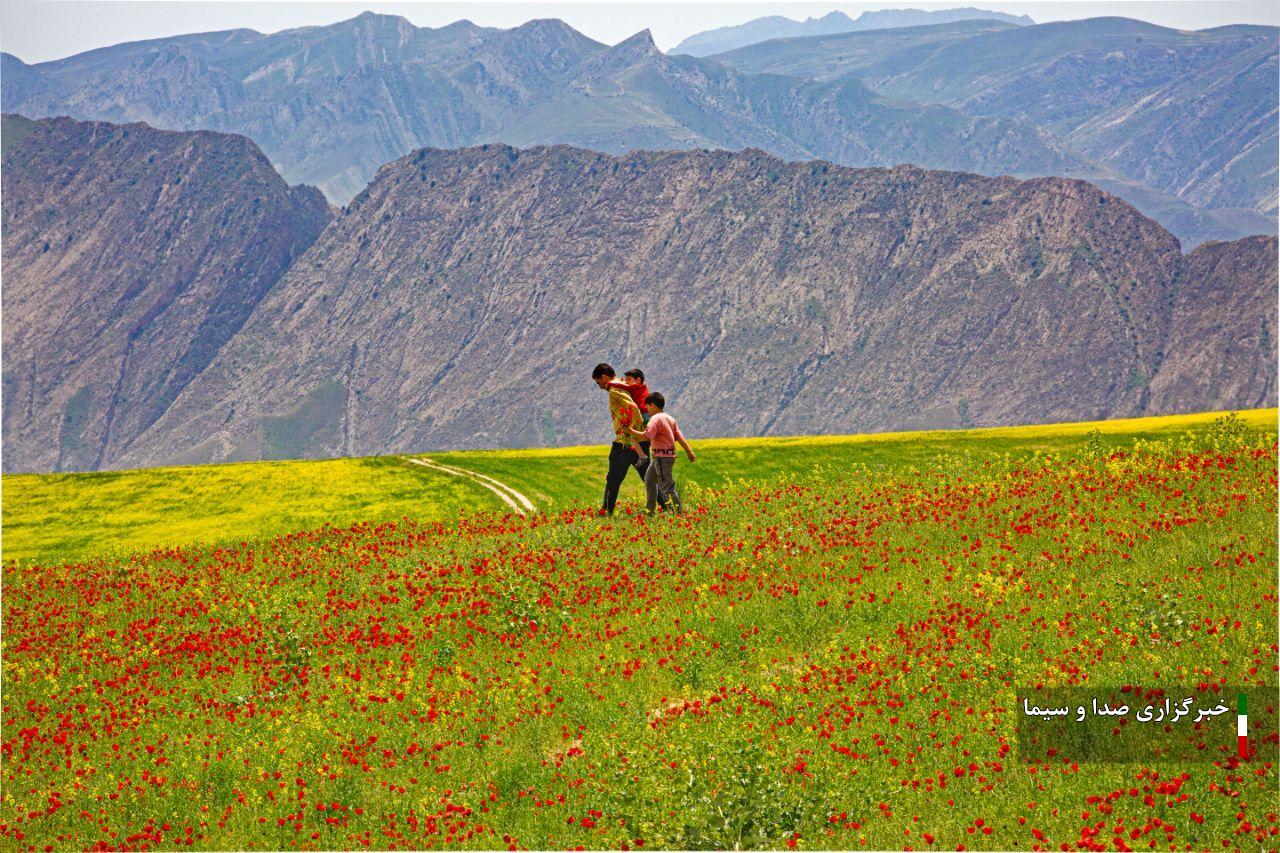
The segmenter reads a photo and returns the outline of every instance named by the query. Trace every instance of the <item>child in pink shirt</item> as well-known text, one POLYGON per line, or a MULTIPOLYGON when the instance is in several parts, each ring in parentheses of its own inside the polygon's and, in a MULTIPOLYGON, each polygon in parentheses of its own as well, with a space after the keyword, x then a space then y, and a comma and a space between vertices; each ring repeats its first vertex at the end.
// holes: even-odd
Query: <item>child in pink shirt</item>
POLYGON ((648 395, 646 406, 651 415, 645 430, 630 429, 635 437, 647 439, 650 443, 651 461, 645 476, 648 511, 653 514, 659 500, 670 500, 676 512, 682 512, 682 506, 673 477, 676 443, 682 447, 691 463, 695 461, 696 456, 681 432, 674 418, 664 412, 665 399, 661 393, 653 392, 648 395))

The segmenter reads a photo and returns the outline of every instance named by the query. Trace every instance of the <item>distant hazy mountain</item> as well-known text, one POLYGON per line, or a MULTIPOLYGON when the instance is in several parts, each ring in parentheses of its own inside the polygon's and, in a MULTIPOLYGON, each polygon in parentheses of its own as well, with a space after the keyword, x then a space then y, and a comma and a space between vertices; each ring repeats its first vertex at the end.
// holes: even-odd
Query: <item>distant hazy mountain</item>
POLYGON ((819 18, 810 17, 802 21, 776 15, 755 19, 743 24, 701 32, 684 39, 671 53, 706 56, 770 40, 860 31, 923 26, 969 20, 985 20, 1005 22, 1010 25, 1031 25, 1035 22, 1027 15, 1016 16, 1005 13, 967 7, 947 10, 928 11, 911 9, 866 11, 854 19, 837 10, 819 18))
POLYGON ((331 211, 315 187, 288 187, 250 140, 225 134, 160 132, 145 126, 78 122, 66 118, 37 121, 6 115, 2 127, 4 299, 3 437, 5 470, 81 470, 108 466, 162 415, 185 386, 205 368, 288 267, 309 247, 328 221, 331 211))
POLYGON ((822 159, 851 164, 887 166, 908 162, 929 167, 988 173, 1057 174, 1086 171, 1091 165, 1030 123, 970 117, 952 109, 897 102, 878 95, 857 80, 813 81, 774 75, 745 75, 703 59, 661 54, 646 31, 592 57, 575 70, 568 83, 493 137, 516 146, 564 143, 620 155, 634 149, 759 148, 792 160, 822 159))
POLYGON ((967 31, 961 25, 886 33, 862 33, 759 44, 713 58, 747 73, 776 73, 825 80, 853 75, 884 96, 953 107, 965 113, 1025 120, 1046 128, 1071 149, 1115 171, 1115 178, 1141 185, 1203 209, 1228 211, 1227 216, 1267 215, 1273 231, 1277 202, 1278 34, 1275 27, 1237 26, 1194 32, 1173 30, 1123 18, 1099 18, 1018 28, 1009 27, 967 31))
POLYGON ((4 109, 38 117, 62 114, 112 121, 141 121, 166 129, 210 129, 243 133, 257 142, 289 181, 316 184, 335 202, 344 203, 360 191, 380 165, 424 144, 447 146, 468 144, 502 127, 516 109, 545 95, 561 73, 604 47, 559 22, 538 20, 509 31, 482 28, 465 21, 437 29, 417 28, 403 18, 367 13, 331 26, 301 28, 268 35, 242 30, 133 42, 33 66, 23 66, 11 56, 5 59, 4 109), (19 82, 11 91, 6 82, 15 68, 19 82))
POLYGON ((61 114, 108 120, 140 120, 164 128, 212 128, 243 133, 258 142, 289 181, 316 183, 336 203, 345 203, 364 187, 379 166, 421 146, 451 147, 495 140, 518 145, 566 143, 617 154, 636 149, 760 148, 790 159, 823 158, 858 165, 914 164, 991 173, 1052 174, 1088 171, 1088 162, 1028 122, 970 117, 947 107, 921 108, 876 95, 856 80, 815 83, 798 78, 744 74, 702 59, 662 55, 646 30, 611 48, 587 39, 559 21, 535 21, 513 30, 485 30, 464 22, 437 30, 418 29, 402 18, 367 14, 339 24, 263 35, 243 30, 122 45, 32 67, 6 56, 14 84, 5 91, 5 107, 38 116, 61 114))
POLYGON ((914 165, 1017 176, 1062 175, 1095 181, 1164 223, 1188 248, 1204 241, 1275 232, 1275 30, 1248 26, 1188 34, 1121 19, 1020 27, 999 21, 980 20, 767 42, 707 59, 661 54, 646 30, 613 47, 594 42, 558 21, 540 19, 510 30, 480 28, 466 21, 437 29, 417 28, 402 18, 365 14, 346 22, 264 35, 242 29, 130 43, 33 66, 3 56, 3 105, 27 115, 144 122, 166 129, 235 131, 254 139, 289 182, 317 184, 334 203, 344 204, 362 190, 379 166, 423 145, 446 148, 501 141, 523 146, 558 142, 618 154, 637 149, 758 148, 790 160, 823 159, 854 166, 914 165))
POLYGON ((501 447, 607 441, 604 399, 588 381, 590 366, 601 359, 643 367, 692 435, 793 434, 1054 421, 1275 404, 1276 240, 1261 238, 1206 247, 1184 256, 1172 236, 1119 200, 1083 182, 1052 178, 1024 181, 908 168, 855 170, 818 162, 789 164, 759 152, 641 152, 618 158, 564 146, 524 151, 495 145, 455 151, 423 150, 387 166, 286 275, 167 414, 110 465, 420 451, 452 447, 501 447))

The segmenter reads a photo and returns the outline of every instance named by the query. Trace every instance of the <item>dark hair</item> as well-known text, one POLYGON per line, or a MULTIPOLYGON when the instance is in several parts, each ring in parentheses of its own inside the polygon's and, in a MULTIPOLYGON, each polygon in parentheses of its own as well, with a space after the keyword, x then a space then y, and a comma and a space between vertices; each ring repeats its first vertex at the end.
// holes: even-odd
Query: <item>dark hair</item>
POLYGON ((646 399, 646 403, 651 403, 661 410, 665 408, 665 397, 660 393, 655 392, 648 394, 646 399))
POLYGON ((639 369, 637 368, 626 371, 625 376, 637 378, 643 383, 645 380, 644 373, 639 369))
POLYGON ((614 370, 608 363, 600 363, 593 369, 592 376, 593 379, 598 379, 604 377, 614 378, 616 375, 614 370))

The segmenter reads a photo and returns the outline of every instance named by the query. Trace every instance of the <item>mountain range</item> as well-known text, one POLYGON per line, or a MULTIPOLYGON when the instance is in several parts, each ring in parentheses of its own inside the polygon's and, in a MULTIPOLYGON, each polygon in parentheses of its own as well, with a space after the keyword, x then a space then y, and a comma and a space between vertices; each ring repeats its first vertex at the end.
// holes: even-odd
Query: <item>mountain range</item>
POLYGON ((302 255, 329 222, 331 209, 315 187, 288 187, 256 146, 244 137, 224 134, 163 132, 141 125, 121 126, 61 119, 36 121, 6 115, 0 128, 4 281, 3 437, 5 470, 84 470, 110 466, 120 452, 157 421, 191 380, 202 372, 293 262, 302 255))
POLYGON ((211 132, 172 133, 140 126, 7 117, 3 135, 5 298, 5 471, 52 470, 607 441, 605 401, 588 376, 597 360, 644 368, 690 435, 793 434, 1042 422, 1276 404, 1276 239, 1257 236, 1183 252, 1173 235, 1120 199, 1078 179, 995 177, 906 166, 857 169, 821 162, 787 162, 760 150, 635 152, 618 156, 566 146, 421 149, 380 168, 371 183, 342 210, 331 211, 313 188, 287 186, 248 139, 211 132))
POLYGON ((419 28, 402 18, 367 13, 348 21, 269 34, 240 29, 122 44, 32 66, 9 54, 0 56, 3 109, 38 118, 61 115, 120 123, 142 121, 160 129, 233 131, 254 139, 289 183, 316 184, 334 204, 347 204, 382 165, 421 147, 454 148, 501 141, 520 147, 561 143, 619 155, 633 150, 760 149, 792 161, 820 159, 851 166, 914 165, 995 175, 1080 177, 1097 183, 1161 222, 1186 245, 1276 230, 1276 29, 1242 26, 1186 34, 1120 18, 1025 26, 989 19, 771 41, 708 58, 661 53, 646 30, 614 46, 600 44, 556 20, 538 20, 507 31, 461 22, 437 29, 419 28))
POLYGON ((969 20, 993 20, 1015 25, 1031 25, 1035 23, 1030 17, 967 7, 946 10, 890 9, 865 11, 855 19, 837 10, 818 18, 810 17, 800 21, 777 15, 754 19, 743 24, 718 28, 698 33, 684 39, 670 52, 698 56, 707 56, 770 40, 871 30, 907 28, 969 20))
POLYGON ((741 71, 833 80, 853 75, 884 96, 1032 123, 1050 132, 1069 149, 1115 170, 1118 175, 1209 210, 1238 209, 1275 217, 1277 202, 1278 51, 1276 27, 1234 26, 1195 32, 1173 30, 1129 19, 1099 18, 1022 28, 967 25, 770 42, 714 57, 741 71))

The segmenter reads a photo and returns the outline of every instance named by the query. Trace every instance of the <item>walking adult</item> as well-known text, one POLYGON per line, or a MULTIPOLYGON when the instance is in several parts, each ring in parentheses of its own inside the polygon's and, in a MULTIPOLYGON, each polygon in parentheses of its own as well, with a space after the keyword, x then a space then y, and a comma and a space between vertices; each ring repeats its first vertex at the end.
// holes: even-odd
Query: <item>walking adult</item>
POLYGON ((638 428, 643 422, 642 414, 629 394, 619 388, 610 387, 610 383, 616 381, 616 373, 608 363, 600 363, 593 369, 592 377, 598 387, 607 392, 609 401, 609 408, 615 436, 610 448, 609 462, 601 513, 613 515, 621 485, 630 469, 634 466, 643 481, 649 464, 647 456, 642 459, 637 449, 638 440, 630 433, 633 427, 638 428))

